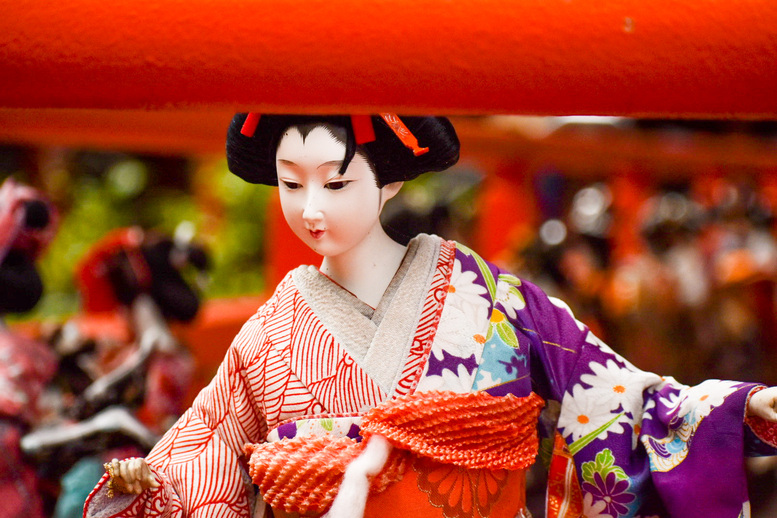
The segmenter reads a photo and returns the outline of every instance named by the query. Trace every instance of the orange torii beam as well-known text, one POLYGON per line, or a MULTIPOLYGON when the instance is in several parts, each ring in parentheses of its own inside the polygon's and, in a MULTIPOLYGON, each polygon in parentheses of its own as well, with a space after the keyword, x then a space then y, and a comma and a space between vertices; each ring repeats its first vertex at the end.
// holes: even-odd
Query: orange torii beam
POLYGON ((265 112, 377 112, 467 114, 590 114, 637 116, 775 118, 777 110, 777 3, 772 0, 614 0, 607 1, 577 0, 261 0, 61 0, 0 0, 0 108, 159 109, 163 108, 248 109, 265 112))

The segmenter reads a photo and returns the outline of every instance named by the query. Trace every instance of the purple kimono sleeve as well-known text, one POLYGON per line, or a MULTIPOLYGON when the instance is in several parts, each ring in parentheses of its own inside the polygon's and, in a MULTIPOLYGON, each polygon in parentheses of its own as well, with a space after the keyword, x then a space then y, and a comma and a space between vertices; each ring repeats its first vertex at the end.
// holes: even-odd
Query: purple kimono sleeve
POLYGON ((568 385, 575 377, 578 363, 585 352, 587 341, 596 339, 588 328, 573 318, 571 311, 563 302, 557 299, 550 299, 540 288, 526 281, 522 281, 520 289, 525 301, 525 307, 512 322, 517 331, 521 331, 532 343, 532 379, 537 391, 545 398, 561 402, 568 385))
POLYGON ((577 321, 563 302, 549 298, 536 286, 522 281, 520 289, 526 303, 512 323, 532 344, 531 379, 541 395, 562 402, 556 431, 563 438, 574 461, 581 497, 588 506, 613 517, 656 516, 681 516, 690 518, 716 516, 735 518, 747 512, 748 502, 744 463, 745 454, 756 450, 769 454, 775 451, 745 423, 745 411, 748 397, 759 385, 711 379, 695 387, 685 386, 672 379, 639 370, 595 337, 586 326, 577 321))

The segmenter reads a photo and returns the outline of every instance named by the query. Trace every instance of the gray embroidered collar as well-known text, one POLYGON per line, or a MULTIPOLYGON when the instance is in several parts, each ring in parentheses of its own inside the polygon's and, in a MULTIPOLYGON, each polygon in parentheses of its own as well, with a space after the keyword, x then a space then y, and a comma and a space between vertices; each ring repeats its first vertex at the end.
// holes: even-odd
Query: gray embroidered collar
POLYGON ((412 344, 425 299, 430 289, 440 252, 441 238, 434 236, 421 234, 410 241, 404 259, 376 308, 372 308, 324 275, 315 266, 300 266, 292 272, 293 279, 303 298, 335 339, 373 380, 386 392, 390 392, 412 344))

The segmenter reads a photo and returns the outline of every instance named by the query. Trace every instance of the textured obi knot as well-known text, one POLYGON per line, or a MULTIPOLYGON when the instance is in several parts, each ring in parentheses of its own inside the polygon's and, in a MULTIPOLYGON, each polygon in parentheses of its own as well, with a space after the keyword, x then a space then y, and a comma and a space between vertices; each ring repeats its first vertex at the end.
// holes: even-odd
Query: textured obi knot
MULTIPOLYGON (((533 462, 538 449, 537 420, 544 401, 534 393, 526 397, 506 396, 493 396, 484 392, 464 393, 431 391, 411 394, 386 401, 365 413, 361 420, 361 435, 367 439, 374 434, 384 436, 394 448, 383 469, 371 480, 370 494, 379 493, 403 477, 414 456, 473 470, 520 470, 528 468, 533 462)), ((336 495, 347 465, 363 452, 366 441, 359 442, 349 437, 299 435, 274 442, 246 445, 245 450, 249 457, 249 471, 263 498, 272 507, 289 513, 320 514, 330 506, 336 495)))

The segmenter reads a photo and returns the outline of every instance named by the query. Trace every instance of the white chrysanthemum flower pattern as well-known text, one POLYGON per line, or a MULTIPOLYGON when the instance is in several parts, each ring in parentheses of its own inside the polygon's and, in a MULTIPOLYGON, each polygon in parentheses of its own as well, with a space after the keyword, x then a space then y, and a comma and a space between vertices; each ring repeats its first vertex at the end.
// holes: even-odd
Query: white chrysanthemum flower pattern
MULTIPOLYGON (((571 436, 574 441, 594 431, 610 421, 616 416, 608 406, 600 404, 595 396, 578 384, 574 386, 572 393, 565 393, 562 403, 558 426, 565 438, 571 436)), ((596 439, 604 439, 610 433, 623 433, 624 431, 621 421, 627 419, 623 417, 597 435, 596 439)))
POLYGON ((641 413, 643 402, 643 391, 651 385, 660 381, 660 376, 638 370, 621 367, 613 360, 608 360, 605 365, 595 362, 590 362, 589 367, 594 373, 580 376, 582 382, 591 386, 586 392, 587 396, 596 400, 599 405, 605 406, 611 411, 615 411, 620 408, 635 416, 641 413))
MULTIPOLYGON (((495 296, 496 300, 503 308, 508 316, 514 320, 517 316, 517 311, 524 309, 527 305, 522 295, 518 290, 515 284, 509 282, 501 276, 497 283, 495 296)), ((514 280, 521 283, 516 277, 514 280)))
POLYGON ((651 397, 647 397, 644 405, 642 419, 645 420, 652 420, 653 416, 652 415, 652 411, 656 406, 656 401, 651 397))
POLYGON ((481 357, 485 332, 482 325, 478 327, 476 323, 471 320, 472 316, 467 314, 458 307, 445 305, 434 340, 431 353, 439 360, 443 360, 443 351, 458 357, 466 358, 474 355, 479 363, 481 357))
POLYGON ((455 373, 448 369, 443 369, 441 375, 427 375, 421 378, 417 386, 417 390, 422 392, 439 390, 450 391, 458 393, 466 393, 471 391, 474 383, 474 379, 476 372, 474 370, 471 374, 463 364, 459 364, 455 373))
POLYGON ((696 424, 709 415, 713 409, 723 404, 725 399, 739 388, 740 383, 731 381, 707 380, 700 384, 692 387, 683 387, 679 394, 672 394, 665 398, 661 398, 661 403, 672 409, 677 408, 677 417, 683 418, 684 421, 690 424, 696 424))
POLYGON ((472 271, 462 271, 461 261, 455 259, 446 301, 446 307, 449 305, 455 307, 465 314, 470 322, 484 323, 483 328, 477 331, 484 333, 487 329, 490 305, 489 301, 483 296, 487 294, 487 289, 483 286, 475 282, 478 277, 476 273, 472 271))

